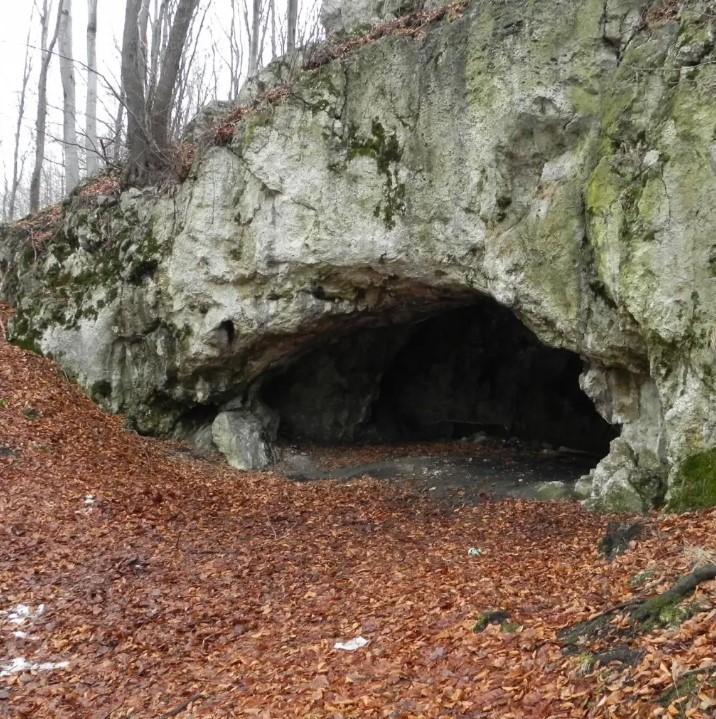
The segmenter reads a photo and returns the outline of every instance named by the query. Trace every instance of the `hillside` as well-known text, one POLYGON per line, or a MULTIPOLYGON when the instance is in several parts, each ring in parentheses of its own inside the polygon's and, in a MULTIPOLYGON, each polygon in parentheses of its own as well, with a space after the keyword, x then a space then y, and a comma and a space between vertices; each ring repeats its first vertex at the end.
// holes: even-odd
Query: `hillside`
MULTIPOLYGON (((422 717, 479 718, 712 716, 716 703, 715 650, 716 583, 705 581, 688 601, 697 613, 679 625, 679 611, 667 617, 675 624, 619 640, 642 653, 632 668, 618 662, 589 666, 600 642, 565 656, 556 631, 634 598, 659 592, 716 550, 716 510, 677 516, 646 516, 643 538, 611 563, 596 548, 610 518, 587 513, 576 504, 483 500, 476 505, 445 504, 407 487, 368 479, 345 482, 290 483, 271 473, 241 472, 193 455, 183 446, 140 437, 122 428, 121 417, 104 415, 48 360, 7 344, 0 340, 0 530, 3 534, 0 555, 0 717, 99 719, 179 717, 422 717), (510 620, 474 633, 473 626, 486 610, 505 610, 510 620), (354 652, 337 651, 332 645, 362 635, 370 644, 354 652), (19 656, 36 668, 15 672, 19 656), (68 662, 45 672, 36 665, 68 662), (469 547, 480 547, 481 556, 468 556, 469 547), (701 665, 709 671, 688 674, 701 665)), ((1 322, 6 323, 12 310, 3 305, 1 322)))

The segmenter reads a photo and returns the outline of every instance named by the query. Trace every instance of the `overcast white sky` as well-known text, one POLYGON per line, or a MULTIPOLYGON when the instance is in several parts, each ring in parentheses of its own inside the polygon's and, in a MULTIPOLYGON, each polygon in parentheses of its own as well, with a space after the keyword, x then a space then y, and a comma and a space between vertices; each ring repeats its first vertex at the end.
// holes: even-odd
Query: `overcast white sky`
MULTIPOLYGON (((0 161, 0 183, 11 166, 17 109, 27 42, 27 36, 34 0, 4 0, 0 28, 0 161)), ((119 47, 122 38, 125 6, 124 0, 98 0, 98 34, 97 43, 99 72, 116 81, 120 74, 119 47)), ((79 61, 76 67, 78 132, 82 131, 86 77, 82 65, 86 60, 86 40, 87 0, 72 0, 74 57, 79 61)), ((223 27, 228 26, 232 0, 202 0, 201 7, 209 7, 202 45, 204 54, 208 53, 213 39, 219 42, 223 36, 223 27)), ((31 149, 36 110, 36 95, 37 73, 40 64, 39 51, 31 47, 33 75, 28 88, 28 102, 25 112, 21 148, 27 151, 31 149)), ((55 58, 51 66, 48 87, 49 103, 51 107, 48 119, 48 133, 58 137, 61 133, 61 114, 51 108, 60 106, 62 95, 58 63, 55 58)), ((304 23, 310 14, 313 20, 322 0, 298 0, 304 23)), ((30 45, 39 45, 39 20, 36 12, 32 22, 30 45)), ((103 99, 109 102, 108 111, 114 113, 116 104, 103 89, 100 78, 100 105, 103 99)), ((276 0, 276 13, 283 20, 287 0, 276 0)), ((59 159, 61 155, 60 147, 50 145, 47 154, 52 158, 59 159)), ((55 16, 53 12, 51 32, 54 27, 55 16)), ((31 171, 29 159, 26 174, 31 171)), ((57 0, 53 0, 53 10, 57 4, 57 0)))
MULTIPOLYGON (((3 160, 8 163, 11 155, 17 116, 18 95, 21 86, 28 31, 34 0, 7 0, 3 12, 3 21, 0 25, 0 67, 2 71, 0 78, 0 151, 3 160)), ((114 49, 122 33, 124 14, 124 0, 98 0, 98 61, 101 65, 100 71, 116 78, 119 74, 119 59, 114 49)), ((86 62, 86 33, 87 11, 86 0, 73 0, 73 35, 75 56, 82 62, 86 62)), ((28 89, 29 98, 24 121, 26 144, 31 142, 30 130, 34 127, 37 72, 39 65, 39 52, 31 48, 32 55, 33 78, 28 89)), ((58 106, 62 98, 58 63, 53 61, 49 77, 50 104, 58 106)), ((83 107, 85 82, 81 67, 77 67, 78 111, 83 107)), ((31 45, 39 44, 37 12, 33 20, 33 31, 30 41, 31 45)), ((58 130, 56 123, 61 119, 52 112, 50 116, 53 134, 58 130)))

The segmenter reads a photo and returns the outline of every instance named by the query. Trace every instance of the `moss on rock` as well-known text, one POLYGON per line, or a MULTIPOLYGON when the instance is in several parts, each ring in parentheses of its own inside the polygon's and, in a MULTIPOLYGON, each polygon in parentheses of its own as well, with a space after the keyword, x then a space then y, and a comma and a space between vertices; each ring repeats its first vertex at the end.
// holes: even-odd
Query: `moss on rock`
POLYGON ((716 505, 716 449, 712 449, 691 456, 683 461, 672 483, 666 509, 675 512, 679 512, 711 507, 716 505))
POLYGON ((369 157, 375 160, 378 172, 385 177, 384 196, 381 202, 376 205, 374 211, 375 217, 381 217, 389 230, 395 227, 397 216, 403 214, 405 210, 405 201, 406 187, 399 177, 399 166, 403 152, 395 132, 388 133, 376 117, 371 123, 371 135, 367 137, 361 137, 356 128, 351 128, 348 134, 348 161, 361 157, 369 157))

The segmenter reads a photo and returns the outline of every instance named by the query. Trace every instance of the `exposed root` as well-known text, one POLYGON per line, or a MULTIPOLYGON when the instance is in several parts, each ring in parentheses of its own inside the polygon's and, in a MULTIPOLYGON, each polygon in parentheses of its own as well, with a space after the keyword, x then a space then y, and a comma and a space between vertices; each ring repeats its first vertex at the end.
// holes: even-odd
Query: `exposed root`
POLYGON ((690 573, 679 578, 670 589, 660 594, 641 602, 631 613, 631 622, 643 623, 653 620, 658 620, 660 614, 666 607, 675 605, 688 596, 690 596, 699 584, 716 578, 716 563, 697 568, 690 573))

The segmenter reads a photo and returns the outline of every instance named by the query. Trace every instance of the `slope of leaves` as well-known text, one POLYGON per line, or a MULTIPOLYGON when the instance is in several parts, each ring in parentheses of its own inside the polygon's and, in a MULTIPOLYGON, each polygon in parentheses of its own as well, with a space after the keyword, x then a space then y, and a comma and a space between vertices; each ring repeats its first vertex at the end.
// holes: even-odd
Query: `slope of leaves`
MULTIPOLYGON (((607 522, 570 503, 540 504, 505 500, 449 509, 397 486, 368 480, 345 483, 290 484, 269 473, 240 473, 212 461, 192 459, 180 446, 136 436, 123 429, 120 418, 102 414, 49 361, 10 346, 0 339, 0 612, 23 604, 46 609, 23 627, 27 636, 17 636, 8 614, 0 614, 0 667, 21 656, 29 663, 69 662, 67 669, 31 670, 0 676, 0 717, 117 719, 169 717, 447 717, 454 718, 710 716, 715 694, 706 677, 694 674, 689 692, 673 691, 686 671, 716 662, 714 623, 716 596, 712 582, 696 591, 703 610, 678 627, 633 638, 644 657, 633 669, 610 664, 585 674, 583 660, 563 654, 556 631, 640 594, 661 590, 691 566, 685 546, 713 552, 715 512, 646 520, 645 540, 610 564, 598 554, 597 543, 607 522), (510 634, 491 624, 482 634, 471 631, 480 612, 504 609, 519 628, 510 634), (354 653, 336 651, 332 644, 361 634, 370 644, 354 653), (484 550, 479 558, 466 555, 472 545, 484 550)), ((0 310, 5 323, 11 309, 0 310)))

